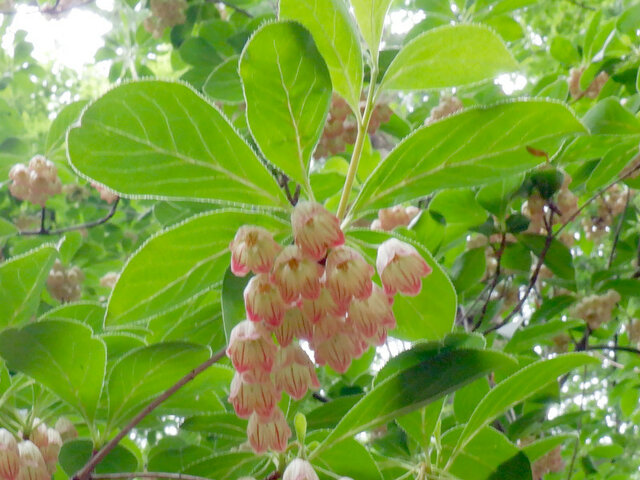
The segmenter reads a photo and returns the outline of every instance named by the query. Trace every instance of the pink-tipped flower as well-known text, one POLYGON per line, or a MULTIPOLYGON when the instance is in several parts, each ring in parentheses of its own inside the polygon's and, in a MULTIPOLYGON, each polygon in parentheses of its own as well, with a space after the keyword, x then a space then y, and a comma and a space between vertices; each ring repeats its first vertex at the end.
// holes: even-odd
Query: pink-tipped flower
POLYGON ((340 227, 338 218, 318 203, 312 202, 299 202, 294 209, 291 219, 292 226, 295 242, 305 254, 318 261, 325 257, 327 249, 335 247, 343 244, 345 239, 342 231, 340 227))
POLYGON ((248 372, 252 372, 256 375, 262 373, 267 374, 271 372, 277 351, 277 347, 264 328, 259 325, 247 320, 243 320, 231 330, 229 345, 226 351, 227 355, 231 360, 235 369, 241 373, 248 372))
POLYGON ((411 296, 417 295, 420 291, 422 286, 421 279, 431 273, 432 269, 414 247, 404 242, 391 238, 379 246, 377 256, 376 265, 378 273, 383 284, 386 295, 393 295, 398 292, 411 296))
POLYGON ((341 316, 327 315, 314 325, 313 342, 322 342, 327 340, 339 333, 343 333, 348 330, 348 328, 345 317, 341 316))
POLYGON ((376 336, 381 326, 390 329, 395 328, 396 324, 395 318, 388 298, 380 287, 374 285, 372 293, 368 299, 352 301, 349 307, 349 321, 358 332, 367 339, 376 336))
POLYGON ((18 445, 20 456, 20 470, 15 480, 49 480, 50 476, 42 455, 40 451, 36 445, 27 439, 18 445))
POLYGON ((302 339, 310 341, 313 336, 313 325, 310 320, 306 317, 298 307, 293 307, 286 312, 281 325, 274 330, 274 333, 279 345, 285 347, 289 345, 294 338, 302 339))
POLYGON ((317 299, 321 290, 320 279, 324 272, 324 268, 315 261, 304 255, 300 248, 295 245, 289 245, 278 256, 273 267, 273 272, 270 278, 277 286, 285 303, 291 303, 297 300, 301 296, 307 299, 317 299))
POLYGON ((286 449, 288 441, 291 435, 291 431, 287 423, 283 413, 279 408, 275 408, 270 416, 262 417, 255 413, 250 416, 247 429, 247 434, 249 442, 254 451, 259 454, 266 452, 268 450, 272 450, 278 452, 282 452, 286 449))
POLYGON ((358 356, 362 353, 362 347, 354 338, 346 333, 339 333, 324 341, 318 342, 314 342, 315 361, 320 365, 325 365, 327 364, 339 373, 345 373, 348 369, 351 363, 352 359, 358 356))
POLYGON ((315 370, 315 366, 304 350, 298 344, 293 344, 280 350, 274 370, 275 381, 277 388, 283 390, 293 398, 299 400, 304 397, 309 388, 319 388, 320 386, 315 370))
POLYGON ((326 288, 322 288, 319 297, 316 299, 304 299, 301 303, 301 310, 307 319, 314 324, 320 321, 325 315, 342 316, 347 312, 346 306, 341 306, 336 303, 330 293, 326 288))
POLYGON ((253 277, 246 286, 244 292, 244 300, 248 319, 254 322, 263 322, 269 327, 274 328, 280 325, 286 311, 287 307, 277 287, 271 282, 266 274, 260 274, 253 277))
POLYGON ((265 417, 270 415, 281 397, 274 384, 269 377, 262 378, 264 381, 253 383, 247 380, 254 380, 248 373, 242 374, 236 372, 230 386, 230 394, 228 398, 229 402, 233 404, 236 414, 241 418, 248 418, 254 412, 265 417))
POLYGON ((229 246, 231 253, 231 270, 234 275, 242 277, 251 271, 255 273, 268 273, 271 269, 275 259, 281 249, 280 245, 275 242, 271 233, 262 227, 245 225, 239 228, 234 239, 229 246))
POLYGON ((0 479, 5 480, 15 480, 20 470, 20 455, 17 441, 13 435, 7 430, 3 428, 0 428, 0 479))
POLYGON ((65 417, 59 417, 54 427, 58 432, 64 442, 77 438, 78 433, 73 423, 65 417))
POLYGON ((46 446, 40 448, 41 453, 48 471, 52 476, 55 471, 59 455, 63 442, 61 437, 58 431, 52 428, 48 428, 47 433, 48 441, 46 446))
POLYGON ((387 339, 387 333, 388 329, 384 326, 380 325, 373 337, 367 338, 368 345, 379 346, 383 346, 387 339))
POLYGON ((282 480, 319 480, 318 476, 309 462, 299 458, 295 458, 297 459, 292 460, 285 470, 283 475, 282 480))
POLYGON ((372 291, 372 284, 371 277, 374 275, 375 271, 358 252, 351 248, 343 246, 332 250, 327 257, 326 268, 326 285, 334 300, 339 305, 345 307, 349 304, 352 298, 365 299, 369 297, 372 291))

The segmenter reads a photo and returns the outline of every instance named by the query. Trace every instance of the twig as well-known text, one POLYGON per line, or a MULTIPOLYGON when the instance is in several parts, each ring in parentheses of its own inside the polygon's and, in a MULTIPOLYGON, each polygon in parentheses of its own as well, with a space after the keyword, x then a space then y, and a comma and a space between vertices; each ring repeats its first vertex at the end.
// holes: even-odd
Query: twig
MULTIPOLYGON (((578 435, 576 439, 569 469, 568 471, 567 480, 570 480, 573 474, 575 463, 577 456, 580 444, 580 436, 582 429, 582 415, 579 416, 578 423, 578 435)), ((583 381, 581 384, 581 395, 580 412, 584 412, 585 398, 585 388, 587 371, 587 367, 585 365, 583 372, 583 381)))
POLYGON ((39 234, 44 234, 46 231, 45 225, 46 209, 45 207, 42 207, 41 212, 41 218, 39 234))
POLYGON ((75 225, 54 230, 48 230, 44 228, 44 207, 43 210, 40 230, 34 231, 23 231, 18 234, 22 236, 45 235, 57 235, 62 233, 90 228, 104 224, 113 217, 116 212, 119 200, 119 196, 114 202, 109 212, 106 216, 94 221, 88 222, 83 224, 75 225))
POLYGON ((210 480, 209 478, 179 473, 161 472, 120 472, 122 473, 100 474, 91 474, 90 477, 93 480, 117 480, 122 479, 145 478, 160 478, 176 480, 210 480))
POLYGON ((501 270, 501 259, 506 246, 506 233, 502 233, 500 245, 496 253, 496 259, 497 263, 496 268, 495 275, 491 284, 485 301, 481 310, 479 318, 472 328, 472 332, 475 332, 481 325, 484 318, 486 314, 491 297, 499 281, 501 270))
POLYGON ((97 452, 82 469, 73 476, 71 480, 89 480, 94 469, 118 444, 132 429, 157 407, 165 401, 186 384, 192 380, 198 375, 217 362, 225 355, 225 348, 216 353, 206 361, 194 369, 182 378, 175 384, 160 395, 137 414, 117 435, 97 452))
POLYGON ((627 193, 624 207, 617 225, 611 249, 610 256, 609 256, 607 269, 610 269, 614 260, 617 246, 620 237, 625 215, 629 205, 630 200, 630 196, 631 190, 627 188, 627 193))
POLYGON ((216 2, 214 3, 219 3, 224 5, 249 18, 253 18, 252 14, 246 10, 228 1, 224 0, 213 0, 216 2))
POLYGON ((622 351, 635 354, 640 355, 640 349, 635 348, 626 346, 612 345, 613 346, 601 345, 597 345, 593 346, 586 346, 584 350, 610 350, 615 352, 622 351))

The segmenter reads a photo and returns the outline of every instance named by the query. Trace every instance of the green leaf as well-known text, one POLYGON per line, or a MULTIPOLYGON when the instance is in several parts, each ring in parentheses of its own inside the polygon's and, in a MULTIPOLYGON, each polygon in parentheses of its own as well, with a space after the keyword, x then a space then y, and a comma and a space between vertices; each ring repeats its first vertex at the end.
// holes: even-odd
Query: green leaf
POLYGON ((477 435, 479 431, 499 415, 511 407, 528 399, 561 376, 580 366, 588 364, 599 364, 598 360, 586 354, 575 353, 562 355, 550 359, 538 361, 523 368, 495 386, 483 399, 478 405, 466 425, 454 450, 453 458, 477 435))
POLYGON ((348 412, 317 449, 312 453, 314 457, 332 445, 364 430, 370 429, 422 407, 503 365, 510 358, 503 354, 491 351, 469 350, 449 350, 432 356, 421 362, 400 371, 378 384, 348 412))
MULTIPOLYGON (((504 351, 508 353, 516 353, 525 352, 541 342, 548 341, 554 336, 566 332, 572 328, 583 326, 584 322, 580 320, 567 320, 569 321, 556 320, 540 325, 531 325, 526 328, 517 331, 504 348, 504 351)), ((573 303, 574 297, 569 297, 573 303)))
POLYGON ((148 469, 151 471, 181 473, 187 468, 189 464, 196 462, 212 454, 211 449, 202 446, 187 444, 179 437, 164 437, 149 453, 148 469))
POLYGON ((575 440, 574 435, 555 435, 552 437, 544 438, 529 444, 522 447, 522 451, 526 454, 530 461, 530 462, 534 462, 552 450, 559 445, 561 445, 568 440, 575 440))
POLYGON ((478 284, 484 275, 486 268, 486 260, 484 248, 476 248, 464 252, 461 256, 457 257, 451 270, 452 280, 457 292, 460 294, 466 290, 478 284))
POLYGON ((235 413, 218 413, 218 414, 195 416, 188 418, 182 423, 180 429, 189 431, 209 433, 214 431, 216 436, 227 438, 239 441, 239 443, 246 441, 247 434, 246 433, 247 421, 238 417, 235 413))
POLYGON ((57 250, 52 246, 46 245, 22 255, 14 257, 0 264, 0 277, 2 281, 0 288, 0 330, 5 327, 23 324, 34 319, 40 300, 40 296, 44 288, 46 279, 57 255, 57 250))
MULTIPOLYGON (((553 239, 544 258, 544 263, 552 272, 563 280, 567 280, 571 282, 575 282, 575 269, 573 263, 573 258, 570 250, 560 241, 553 239)), ((522 234, 517 236, 522 244, 523 244, 539 257, 544 247, 546 240, 545 235, 527 234, 522 234)))
POLYGON ((288 225, 265 213, 252 213, 235 210, 217 210, 196 217, 164 231, 148 240, 129 261, 122 272, 110 298, 105 321, 105 325, 122 325, 132 323, 144 324, 157 315, 174 310, 220 285, 230 260, 228 246, 240 226, 247 224, 265 227, 275 234, 287 229, 288 225))
POLYGON ((515 175, 485 186, 480 189, 476 196, 476 201, 489 212, 495 215, 499 218, 504 218, 508 206, 514 193, 519 189, 524 179, 523 175, 515 175))
POLYGON ((313 463, 338 475, 355 479, 382 480, 381 474, 369 451, 360 443, 351 437, 330 446, 326 450, 316 457, 313 463))
MULTIPOLYGON (((64 471, 70 478, 88 463, 94 453, 94 446, 92 441, 88 439, 77 438, 64 443, 60 452, 59 459, 60 465, 64 471)), ((135 454, 125 447, 121 445, 116 445, 96 467, 95 472, 99 474, 109 473, 130 472, 135 472, 139 470, 138 461, 135 454)))
POLYGON ((351 0, 351 4, 361 33, 368 46, 374 63, 377 64, 378 58, 378 54, 386 15, 393 0, 351 0))
POLYGON ((395 337, 407 340, 440 340, 452 330, 456 314, 457 302, 456 294, 451 282, 442 269, 425 247, 399 235, 367 230, 355 230, 347 233, 349 239, 359 246, 370 263, 374 265, 378 246, 389 238, 394 237, 412 244, 420 253, 432 269, 432 273, 423 279, 421 292, 416 297, 396 296, 393 305, 393 309, 398 326, 391 334, 395 337))
POLYGON ((78 323, 56 320, 47 320, 27 325, 21 329, 9 329, 0 333, 0 354, 7 362, 9 368, 23 372, 48 388, 65 401, 75 407, 87 422, 93 423, 102 389, 106 362, 106 348, 102 341, 93 337, 91 329, 78 323))
POLYGON ((501 464, 498 468, 487 480, 532 480, 532 471, 530 462, 526 455, 522 452, 519 452, 508 460, 501 464))
POLYGON ((246 313, 243 292, 250 278, 244 277, 238 277, 233 274, 229 268, 225 272, 222 285, 222 312, 224 332, 227 342, 229 341, 231 330, 240 322, 246 318, 246 313))
POLYGON ((486 378, 481 378, 463 387, 455 393, 453 405, 455 416, 458 423, 465 423, 471 416, 477 405, 490 391, 490 386, 486 378))
POLYGON ((254 138, 266 158, 291 178, 307 188, 310 195, 308 172, 311 156, 322 132, 331 99, 331 80, 327 68, 308 31, 298 24, 291 22, 280 22, 263 25, 253 36, 246 46, 240 61, 240 74, 242 78, 247 106, 247 120, 254 138))
POLYGON ((363 396, 363 394, 356 394, 339 397, 321 405, 306 414, 307 424, 309 431, 321 429, 333 429, 345 415, 363 396))
POLYGON ((475 84, 493 78, 502 73, 514 71, 517 67, 517 63, 500 38, 488 27, 477 25, 449 25, 428 30, 414 39, 402 48, 389 67, 381 83, 381 88, 395 90, 420 90, 448 88, 475 84))
POLYGON ((190 475, 202 476, 217 480, 227 480, 236 479, 240 476, 245 476, 250 475, 263 460, 252 452, 232 452, 214 455, 206 457, 199 461, 193 463, 183 472, 190 475))
POLYGON ((582 120, 584 124, 589 130, 592 135, 600 134, 615 135, 636 135, 640 133, 640 119, 636 118, 631 112, 621 105, 617 99, 609 97, 595 104, 584 116, 582 120))
POLYGON ((94 332, 101 331, 106 309, 102 304, 89 302, 78 302, 74 303, 64 304, 48 311, 39 318, 39 320, 49 319, 64 320, 70 320, 79 322, 89 326, 94 332))
POLYGON ((190 88, 182 84, 150 80, 121 85, 110 91, 86 109, 82 116, 80 125, 70 130, 68 136, 68 150, 70 162, 80 175, 97 180, 123 196, 137 197, 142 196, 163 199, 207 201, 226 204, 237 203, 273 206, 282 206, 286 201, 281 189, 253 151, 218 110, 190 88))
POLYGON ((108 424, 112 429, 126 422, 150 401, 165 390, 173 385, 191 370, 208 359, 210 355, 209 349, 204 346, 179 342, 157 344, 137 349, 122 357, 114 366, 110 374, 107 387, 108 407, 108 424))
POLYGON ((241 81, 238 69, 238 63, 239 57, 234 56, 215 67, 207 78, 203 86, 203 91, 211 98, 217 101, 232 103, 241 103, 244 99, 241 81))
POLYGON ((529 100, 504 103, 488 107, 468 109, 460 113, 419 129, 400 143, 378 166, 365 182, 352 208, 352 212, 375 210, 422 197, 431 192, 444 188, 482 185, 531 169, 545 159, 530 154, 525 147, 529 146, 544 150, 551 154, 557 147, 557 141, 569 135, 584 132, 584 128, 569 109, 558 103, 541 100, 529 100))
POLYGON ((15 235, 19 232, 18 228, 11 222, 3 218, 0 218, 0 248, 2 247, 7 239, 15 235))
POLYGON ((549 47, 551 56, 560 62, 568 66, 579 64, 581 59, 579 53, 571 41, 567 38, 563 36, 554 36, 551 41, 549 47))
POLYGON ((594 192, 598 189, 613 181, 627 165, 638 153, 638 137, 633 135, 622 137, 618 137, 618 144, 603 156, 591 173, 586 183, 587 192, 594 192))
POLYGON ((334 90, 342 96, 351 106, 354 111, 359 111, 359 105, 363 82, 363 59, 357 29, 353 23, 345 2, 341 0, 279 0, 279 18, 297 21, 310 31, 320 52, 324 59, 329 70, 334 90))
POLYGON ((64 145, 68 128, 79 118, 82 111, 88 103, 86 100, 82 100, 71 103, 62 109, 51 124, 47 137, 45 145, 46 156, 50 158, 54 153, 64 145))

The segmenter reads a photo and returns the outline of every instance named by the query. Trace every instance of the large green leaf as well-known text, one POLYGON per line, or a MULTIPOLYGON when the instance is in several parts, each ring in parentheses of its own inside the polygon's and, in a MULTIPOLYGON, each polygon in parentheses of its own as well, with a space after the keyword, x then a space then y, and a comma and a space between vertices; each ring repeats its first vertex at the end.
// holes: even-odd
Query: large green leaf
MULTIPOLYGON (((79 471, 90 459, 94 452, 94 445, 92 441, 88 439, 78 438, 64 443, 59 456, 60 465, 69 478, 79 471)), ((116 445, 96 467, 96 473, 110 473, 133 472, 137 471, 139 462, 134 453, 122 445, 116 445)))
POLYGON ((218 287, 229 264, 230 257, 228 246, 240 226, 247 224, 262 226, 276 234, 287 227, 285 223, 265 213, 253 213, 235 210, 217 210, 191 219, 156 235, 146 242, 128 262, 110 298, 105 321, 106 325, 121 325, 131 323, 144 323, 156 316, 179 307, 212 289, 218 287))
POLYGON ((102 341, 93 337, 90 327, 74 322, 55 320, 47 320, 31 324, 19 329, 9 329, 0 333, 0 354, 7 362, 9 368, 22 372, 44 385, 64 400, 76 408, 88 423, 93 421, 102 389, 106 362, 106 348, 102 341))
POLYGON ((209 349, 200 345, 177 342, 157 344, 137 349, 122 357, 114 366, 110 374, 107 387, 108 405, 108 416, 109 426, 116 427, 127 421, 156 396, 173 385, 191 370, 206 360, 210 355, 209 349))
POLYGON ((124 196, 207 201, 228 204, 235 203, 280 206, 286 201, 277 183, 252 150, 216 108, 186 85, 160 81, 143 81, 121 85, 113 89, 90 106, 82 115, 80 125, 70 130, 68 136, 68 150, 70 162, 80 175, 96 180, 124 196))
POLYGON ((493 78, 499 74, 512 71, 517 68, 517 63, 500 38, 488 27, 477 25, 448 25, 429 30, 415 38, 402 48, 387 70, 382 82, 381 88, 397 90, 414 90, 439 89, 473 84, 493 78))
POLYGON ((87 104, 86 100, 74 102, 68 105, 59 112, 55 119, 51 124, 47 137, 45 146, 46 156, 50 158, 55 154, 57 150, 63 147, 68 129, 73 122, 77 121, 83 109, 87 104))
POLYGON ((377 63, 379 50, 384 24, 386 14, 393 0, 351 0, 351 4, 360 29, 361 34, 368 45, 373 61, 377 63))
POLYGON ((247 476, 254 472, 262 461, 261 457, 251 452, 230 452, 204 457, 200 461, 192 463, 185 471, 187 474, 200 476, 217 480, 227 480, 236 479, 240 476, 247 476))
POLYGON ((57 251, 54 247, 47 245, 22 255, 14 257, 0 264, 0 279, 2 279, 0 286, 0 329, 9 326, 21 324, 33 319, 36 314, 43 288, 50 269, 57 255, 57 251))
POLYGON ((379 469, 368 450, 358 441, 352 438, 347 438, 332 445, 320 455, 314 459, 314 463, 329 471, 342 476, 357 479, 378 480, 382 479, 379 469))
POLYGON ((311 156, 322 132, 330 101, 332 85, 328 70, 308 31, 298 24, 291 22, 279 22, 265 25, 255 33, 245 48, 240 63, 240 74, 242 78, 247 106, 247 119, 253 136, 265 157, 282 170, 292 179, 305 186, 310 194, 308 172, 311 156))
MULTIPOLYGON (((558 240, 553 239, 544 257, 544 264, 556 275, 562 279, 573 283, 575 280, 575 271, 572 254, 568 247, 558 240)), ((535 254, 539 256, 544 248, 546 241, 545 235, 529 234, 522 234, 517 237, 523 244, 535 254)))
POLYGON ((352 20, 344 0, 279 0, 279 18, 298 21, 310 31, 320 52, 323 56, 330 73, 334 90, 346 99, 354 110, 358 110, 363 82, 363 59, 357 29, 352 20))
POLYGON ((419 129, 399 144, 378 166, 365 182, 352 208, 354 212, 362 210, 370 211, 422 197, 432 191, 450 187, 475 186, 499 180, 508 175, 519 173, 534 167, 545 159, 530 154, 525 147, 530 146, 552 153, 557 149, 558 141, 570 135, 585 132, 584 128, 571 111, 561 104, 542 100, 508 102, 488 107, 474 108, 419 129))
POLYGON ((47 311, 39 319, 73 320, 82 323, 91 327, 94 332, 101 330, 106 309, 102 304, 95 302, 77 302, 62 305, 47 311))
POLYGON ((466 349, 446 350, 429 356, 425 360, 399 371, 378 384, 370 391, 347 413, 336 427, 313 453, 314 457, 335 443, 343 440, 361 431, 376 427, 402 415, 418 409, 430 403, 501 366, 509 361, 509 357, 498 352, 466 349))
POLYGON ((399 235, 367 230, 355 230, 348 232, 348 239, 357 245, 371 264, 375 264, 376 254, 378 246, 392 236, 414 245, 432 269, 432 273, 423 279, 421 292, 416 296, 412 297, 396 295, 393 305, 393 309, 397 322, 397 328, 390 333, 395 337, 407 340, 440 340, 452 330, 455 319, 457 304, 456 292, 450 280, 439 265, 425 247, 399 235))
POLYGON ((559 377, 582 365, 600 363, 597 359, 586 354, 576 353, 561 355, 551 359, 541 360, 525 367, 498 384, 491 391, 478 405, 466 425, 459 439, 453 454, 452 459, 487 425, 500 414, 511 407, 528 399, 559 377))

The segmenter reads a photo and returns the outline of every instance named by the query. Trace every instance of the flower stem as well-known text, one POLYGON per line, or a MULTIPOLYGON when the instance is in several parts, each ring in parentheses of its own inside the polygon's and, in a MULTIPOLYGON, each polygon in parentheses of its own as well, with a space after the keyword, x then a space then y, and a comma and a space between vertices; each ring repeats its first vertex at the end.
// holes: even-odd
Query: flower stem
POLYGON ((341 197, 337 214, 338 219, 342 220, 346 213, 350 195, 358 168, 359 160, 360 160, 365 139, 368 133, 368 129, 375 102, 375 90, 378 71, 376 66, 371 69, 371 74, 369 90, 367 97, 364 113, 361 120, 358 121, 358 130, 356 140, 350 162, 341 197))

